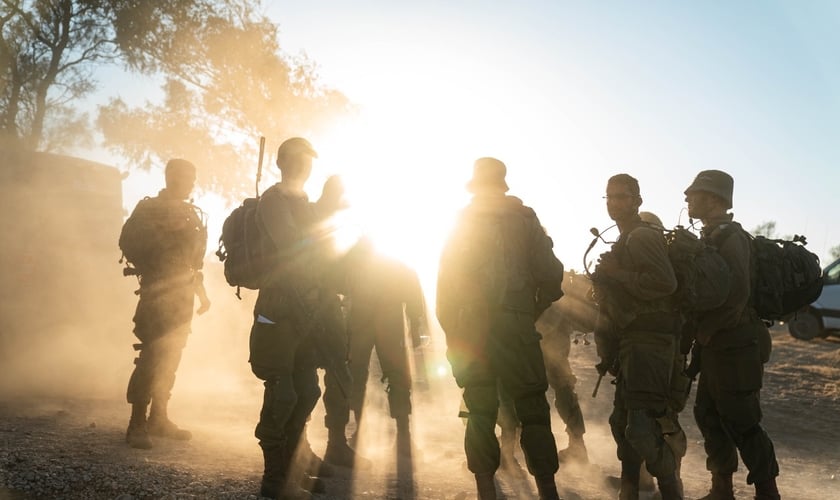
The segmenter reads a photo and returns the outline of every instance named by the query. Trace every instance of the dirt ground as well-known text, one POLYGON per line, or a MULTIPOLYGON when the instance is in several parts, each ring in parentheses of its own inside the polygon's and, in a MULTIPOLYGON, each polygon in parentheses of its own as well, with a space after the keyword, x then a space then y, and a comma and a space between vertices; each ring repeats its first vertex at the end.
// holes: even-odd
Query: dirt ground
MULTIPOLYGON (((92 396, 80 394, 69 396, 21 394, 8 388, 0 398, 0 498, 257 498, 263 460, 253 434, 261 398, 261 384, 247 371, 242 334, 228 334, 230 349, 227 363, 210 363, 194 337, 188 344, 170 409, 171 418, 194 433, 190 442, 155 441, 155 448, 146 451, 130 449, 123 440, 129 410, 122 392, 130 363, 116 363, 110 390, 92 396)), ((840 499, 840 340, 836 337, 805 342, 792 339, 782 327, 773 329, 773 355, 767 366, 763 393, 764 425, 774 442, 781 469, 779 484, 784 499, 840 499)), ((416 452, 412 463, 396 461, 393 445, 395 430, 387 415, 385 394, 376 380, 370 381, 368 419, 360 430, 359 452, 374 462, 372 469, 354 473, 342 468, 338 475, 326 479, 327 493, 314 496, 323 499, 475 499, 473 477, 464 468, 463 425, 458 417, 459 393, 446 369, 439 347, 426 353, 431 388, 414 392, 413 434, 416 452)), ((587 424, 586 439, 592 464, 584 467, 562 466, 556 478, 563 498, 592 500, 617 498, 606 477, 618 475, 619 468, 607 422, 614 387, 604 382, 596 400, 590 396, 596 380, 594 346, 581 343, 572 346, 572 364, 578 376, 578 392, 587 424)), ((689 438, 689 450, 682 469, 687 499, 702 497, 707 491, 708 481, 701 440, 689 408, 681 418, 689 438)), ((316 453, 323 453, 327 433, 323 427, 323 405, 317 406, 307 432, 316 453)), ((536 498, 533 482, 523 485, 499 477, 499 485, 505 498, 536 498)), ((736 498, 752 498, 753 490, 745 482, 743 466, 736 477, 736 498)), ((559 448, 565 447, 566 437, 560 417, 553 413, 553 428, 559 448)))

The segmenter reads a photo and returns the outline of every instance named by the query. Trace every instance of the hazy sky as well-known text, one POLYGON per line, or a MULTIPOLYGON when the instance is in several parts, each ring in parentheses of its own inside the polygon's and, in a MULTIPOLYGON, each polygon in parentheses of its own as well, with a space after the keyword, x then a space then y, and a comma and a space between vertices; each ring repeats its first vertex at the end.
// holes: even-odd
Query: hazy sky
MULTIPOLYGON (((341 2, 317 0, 309 2, 274 2, 268 13, 280 23, 282 45, 290 52, 304 51, 319 64, 323 81, 342 90, 361 107, 368 134, 349 132, 365 160, 383 170, 403 170, 413 180, 418 169, 435 180, 425 198, 432 203, 446 203, 464 187, 474 158, 491 154, 508 163, 511 192, 535 207, 557 243, 559 256, 571 267, 578 267, 590 226, 609 226, 602 197, 607 177, 625 171, 640 179, 646 209, 657 212, 667 225, 677 224, 684 203, 682 192, 700 169, 725 169, 735 177, 735 214, 748 230, 767 220, 776 220, 779 235, 806 233, 812 250, 825 258, 829 248, 840 243, 834 196, 840 182, 840 57, 840 4, 833 2, 610 2, 525 1, 503 2, 454 1, 405 3, 382 1, 341 2)), ((325 155, 323 163, 342 160, 325 155)))
POLYGON ((329 134, 312 139, 320 153, 314 186, 329 172, 344 175, 361 219, 399 254, 428 271, 437 259, 436 248, 453 213, 467 201, 464 189, 474 158, 493 155, 508 164, 510 192, 534 207, 555 241, 557 254, 568 268, 580 269, 591 227, 609 227, 603 196, 607 177, 623 171, 640 179, 645 210, 656 212, 668 226, 687 222, 683 192, 700 169, 723 169, 735 177, 734 214, 749 231, 765 221, 777 221, 777 235, 806 234, 811 249, 827 263, 829 249, 840 243, 834 196, 840 184, 840 3, 828 1, 696 2, 445 1, 405 2, 272 1, 266 12, 280 24, 282 48, 293 54, 303 51, 318 64, 323 82, 344 92, 359 108, 359 117, 337 125, 329 134))

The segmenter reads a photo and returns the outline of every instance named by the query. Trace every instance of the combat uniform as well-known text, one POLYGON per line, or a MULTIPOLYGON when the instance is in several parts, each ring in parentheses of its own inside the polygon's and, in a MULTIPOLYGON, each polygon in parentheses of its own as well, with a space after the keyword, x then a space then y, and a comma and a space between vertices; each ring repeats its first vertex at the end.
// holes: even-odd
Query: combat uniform
MULTIPOLYGON (((127 387, 127 401, 137 409, 153 403, 149 424, 151 434, 173 434, 169 437, 189 438, 189 434, 174 427, 166 416, 166 406, 173 388, 177 369, 190 331, 195 295, 204 280, 201 272, 207 239, 207 231, 198 208, 163 189, 157 197, 146 198, 140 201, 126 222, 121 239, 132 236, 140 247, 132 261, 140 280, 139 299, 134 317, 134 333, 141 342, 134 347, 140 352, 127 387), (155 430, 158 423, 167 426, 155 430), (136 230, 135 236, 127 235, 136 230)), ((133 414, 133 423, 138 423, 133 414)))
POLYGON ((254 321, 250 336, 250 362, 253 373, 264 382, 264 399, 255 433, 265 457, 264 490, 273 491, 281 488, 291 459, 306 422, 320 396, 317 369, 319 360, 312 334, 321 323, 318 315, 329 296, 323 296, 320 284, 321 273, 330 257, 330 251, 318 223, 329 214, 315 203, 310 202, 305 192, 291 189, 280 183, 268 188, 259 201, 257 216, 259 223, 276 248, 276 262, 264 287, 260 288, 254 311, 254 321))
POLYGON ((425 305, 419 281, 415 272, 397 261, 380 256, 372 255, 357 268, 351 270, 348 289, 350 304, 348 323, 350 342, 350 364, 352 377, 355 382, 351 395, 351 407, 359 422, 363 409, 371 355, 374 348, 382 370, 382 379, 388 382, 387 390, 390 414, 393 419, 405 421, 411 413, 411 390, 412 382, 406 342, 405 322, 407 317, 413 332, 418 332, 425 315, 425 305))
POLYGON ((767 328, 750 303, 750 264, 751 254, 749 238, 738 223, 732 221, 732 214, 707 222, 703 229, 703 237, 715 245, 728 264, 732 278, 729 296, 722 306, 699 317, 696 330, 697 340, 702 346, 700 355, 701 369, 694 409, 695 419, 704 438, 704 445, 707 456, 706 464, 714 479, 718 476, 731 476, 738 468, 738 451, 748 471, 747 480, 749 484, 766 482, 779 475, 779 469, 772 442, 760 423, 762 416, 759 398, 763 375, 763 365, 769 357, 770 343, 767 328))
POLYGON ((495 473, 500 463, 500 450, 495 431, 499 402, 499 389, 511 399, 521 427, 521 444, 529 472, 536 477, 538 488, 556 497, 553 477, 558 468, 557 450, 550 426, 550 409, 545 394, 548 387, 539 334, 535 327, 536 318, 553 302, 560 297, 563 267, 552 251, 552 242, 541 226, 535 213, 517 198, 500 194, 478 194, 462 213, 441 257, 437 289, 437 315, 447 339, 447 353, 457 384, 464 389, 463 397, 468 412, 465 441, 467 465, 477 478, 495 473), (493 246, 477 248, 473 253, 461 251, 473 235, 494 228, 499 235, 493 246), (476 277, 467 271, 487 258, 491 259, 479 273, 490 274, 484 284, 468 282, 476 277), (502 253, 504 265, 491 260, 502 253), (495 281, 499 289, 487 284, 495 281))
POLYGON ((617 370, 614 408, 609 420, 612 433, 617 445, 617 454, 622 466, 622 493, 637 489, 640 466, 644 462, 649 472, 663 483, 675 481, 678 454, 666 440, 663 427, 670 427, 672 420, 667 415, 671 393, 671 385, 682 321, 668 298, 676 290, 677 281, 668 257, 661 231, 643 223, 637 215, 623 231, 610 252, 617 258, 619 270, 605 279, 597 268, 593 277, 602 314, 609 328, 598 327, 596 331, 599 353, 610 369, 617 370))

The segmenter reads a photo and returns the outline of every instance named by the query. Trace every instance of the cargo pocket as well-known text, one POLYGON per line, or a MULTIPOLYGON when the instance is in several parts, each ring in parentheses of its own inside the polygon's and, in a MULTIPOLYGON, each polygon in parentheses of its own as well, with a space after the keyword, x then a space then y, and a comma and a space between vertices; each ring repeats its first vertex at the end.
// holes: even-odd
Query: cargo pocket
POLYGON ((625 385, 628 391, 643 393, 660 394, 664 401, 671 390, 670 383, 675 350, 674 337, 667 335, 649 333, 645 335, 636 336, 632 339, 622 338, 619 355, 619 361, 625 385))

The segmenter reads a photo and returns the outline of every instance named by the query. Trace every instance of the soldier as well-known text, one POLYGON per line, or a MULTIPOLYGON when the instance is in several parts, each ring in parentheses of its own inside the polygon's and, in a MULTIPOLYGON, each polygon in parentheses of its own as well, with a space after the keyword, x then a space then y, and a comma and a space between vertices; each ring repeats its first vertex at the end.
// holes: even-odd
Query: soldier
POLYGON ((134 318, 134 333, 141 342, 133 346, 140 354, 135 360, 135 368, 128 383, 127 401, 133 406, 125 440, 133 448, 148 449, 153 447, 149 435, 179 440, 190 440, 191 432, 180 428, 168 419, 167 409, 177 370, 190 330, 195 295, 200 299, 199 315, 211 307, 203 286, 202 268, 207 239, 207 233, 201 210, 187 201, 194 187, 196 176, 196 167, 184 159, 172 159, 165 166, 166 187, 155 197, 148 197, 140 201, 122 228, 119 244, 126 258, 134 267, 127 266, 123 274, 137 274, 140 284, 139 299, 134 318), (151 402, 148 422, 146 412, 151 402))
POLYGON ((780 499, 776 483, 779 470, 772 441, 760 424, 762 415, 759 398, 763 375, 763 364, 769 356, 769 332, 751 304, 751 247, 748 235, 728 212, 733 206, 733 178, 727 173, 717 170, 706 170, 699 173, 685 192, 690 217, 699 219, 703 222, 702 237, 716 246, 728 264, 732 278, 730 292, 723 306, 698 316, 694 333, 696 350, 692 354, 700 357, 700 373, 694 409, 695 420, 704 438, 707 468, 712 474, 711 491, 703 498, 711 500, 734 499, 732 477, 738 466, 738 451, 748 471, 747 484, 755 484, 756 500, 780 499))
POLYGON ((348 328, 350 343, 350 366, 353 383, 350 401, 358 430, 362 421, 371 354, 374 348, 382 370, 382 381, 387 381, 387 393, 390 415, 395 420, 397 432, 396 447, 399 454, 406 457, 411 457, 411 441, 409 419, 411 412, 411 390, 412 384, 405 327, 407 317, 408 323, 408 332, 412 348, 419 347, 425 327, 425 303, 419 280, 415 271, 398 261, 376 253, 369 241, 363 239, 351 252, 349 258, 346 291, 349 299, 348 328))
POLYGON ((617 376, 614 408, 609 420, 612 433, 617 445, 617 455, 621 463, 621 482, 619 500, 638 500, 641 462, 657 480, 663 500, 682 499, 676 473, 677 455, 665 438, 663 425, 670 422, 667 417, 671 377, 681 324, 680 316, 673 308, 669 296, 677 289, 677 281, 660 231, 641 221, 638 211, 642 201, 637 180, 626 174, 618 174, 609 179, 606 191, 607 208, 610 218, 616 222, 620 235, 610 252, 603 254, 592 278, 600 311, 599 321, 595 331, 601 363, 596 367, 602 376, 608 371, 617 376))
POLYGON ((511 399, 521 430, 521 442, 529 472, 534 475, 540 499, 559 499, 554 478, 558 466, 557 450, 550 424, 550 408, 545 395, 548 386, 543 358, 535 323, 540 314, 562 295, 563 266, 553 253, 553 245, 534 212, 517 198, 505 195, 508 190, 505 164, 495 158, 480 158, 475 162, 473 176, 466 188, 474 195, 472 201, 462 212, 441 256, 437 287, 437 315, 447 339, 447 353, 457 385, 464 390, 463 397, 467 410, 465 449, 468 468, 475 476, 479 499, 496 499, 494 476, 500 464, 500 448, 495 432, 499 403, 499 391, 511 399))
POLYGON ((583 436, 586 430, 583 417, 575 389, 576 379, 569 362, 571 347, 571 337, 575 331, 585 333, 592 332, 597 312, 595 304, 587 297, 591 284, 585 276, 572 272, 566 272, 564 276, 564 297, 549 308, 540 318, 537 324, 543 338, 541 342, 545 356, 548 382, 555 395, 555 408, 566 426, 566 431, 569 440, 568 447, 558 452, 560 462, 588 464, 588 455, 583 436))
POLYGON ((312 338, 324 325, 318 315, 334 297, 322 287, 322 273, 331 258, 329 239, 324 237, 319 224, 338 209, 343 192, 339 179, 334 177, 327 180, 320 199, 315 203, 310 202, 303 188, 310 176, 316 152, 307 140, 296 137, 284 141, 278 149, 276 162, 281 174, 281 181, 267 189, 260 198, 256 214, 258 222, 275 249, 276 260, 264 286, 260 288, 254 311, 254 321, 250 336, 250 362, 253 373, 265 383, 264 399, 255 433, 264 456, 264 467, 260 495, 269 497, 305 498, 310 495, 299 487, 297 477, 291 477, 290 466, 306 422, 320 396, 317 369, 319 358, 312 338))
MULTIPOLYGON (((587 333, 593 331, 598 308, 590 297, 591 282, 586 276, 572 271, 564 272, 564 295, 562 299, 552 304, 540 317, 537 322, 537 328, 542 337, 541 344, 545 359, 548 384, 554 392, 554 406, 565 425, 569 441, 568 447, 558 451, 558 459, 560 463, 588 464, 588 454, 583 437, 585 425, 577 394, 575 388, 577 380, 569 362, 572 341, 571 336, 576 332, 587 333)), ((516 445, 517 430, 515 426, 516 421, 511 408, 503 397, 500 407, 498 423, 501 429, 501 470, 514 478, 521 477, 523 473, 514 453, 516 445)))

